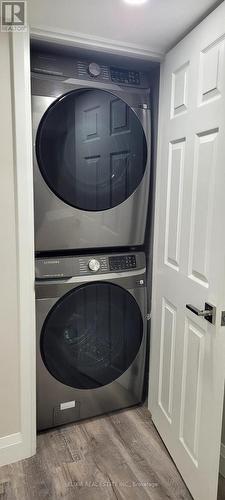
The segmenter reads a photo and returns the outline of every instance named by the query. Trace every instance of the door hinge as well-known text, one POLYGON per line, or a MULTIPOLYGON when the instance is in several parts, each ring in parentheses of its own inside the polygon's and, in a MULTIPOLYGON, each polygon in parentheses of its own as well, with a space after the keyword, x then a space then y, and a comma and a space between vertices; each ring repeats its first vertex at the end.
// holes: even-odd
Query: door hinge
POLYGON ((225 326, 225 311, 222 311, 221 314, 221 326, 225 326))
POLYGON ((150 108, 149 104, 145 103, 141 103, 143 104, 139 104, 138 107, 141 109, 145 110, 149 110, 150 108))

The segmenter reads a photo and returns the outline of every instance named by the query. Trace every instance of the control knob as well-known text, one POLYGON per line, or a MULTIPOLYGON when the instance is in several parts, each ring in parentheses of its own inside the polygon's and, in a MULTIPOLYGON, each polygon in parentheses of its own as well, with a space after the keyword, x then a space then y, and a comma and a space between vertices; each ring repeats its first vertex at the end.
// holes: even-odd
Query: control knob
POLYGON ((100 268, 100 262, 96 259, 91 259, 88 264, 89 269, 94 272, 97 272, 100 268))
POLYGON ((93 62, 89 64, 88 68, 88 72, 91 77, 97 77, 101 74, 101 70, 100 66, 96 63, 93 62))

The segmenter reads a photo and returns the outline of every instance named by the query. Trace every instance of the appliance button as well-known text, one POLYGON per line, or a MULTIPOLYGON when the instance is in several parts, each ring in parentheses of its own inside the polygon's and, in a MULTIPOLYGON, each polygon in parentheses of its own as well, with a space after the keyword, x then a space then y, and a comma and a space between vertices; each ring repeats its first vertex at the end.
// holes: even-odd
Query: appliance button
POLYGON ((96 259, 91 259, 88 264, 89 269, 94 272, 95 272, 99 271, 100 267, 100 262, 96 259))

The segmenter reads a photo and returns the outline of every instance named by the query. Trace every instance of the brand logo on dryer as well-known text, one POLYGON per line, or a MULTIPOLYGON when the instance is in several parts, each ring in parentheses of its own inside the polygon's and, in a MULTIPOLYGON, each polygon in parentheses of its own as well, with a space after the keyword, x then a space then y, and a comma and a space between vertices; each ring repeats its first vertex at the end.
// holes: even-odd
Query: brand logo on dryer
POLYGON ((51 265, 49 264, 55 265, 57 265, 61 262, 58 260, 54 260, 48 261, 50 260, 44 260, 43 263, 45 265, 51 265))

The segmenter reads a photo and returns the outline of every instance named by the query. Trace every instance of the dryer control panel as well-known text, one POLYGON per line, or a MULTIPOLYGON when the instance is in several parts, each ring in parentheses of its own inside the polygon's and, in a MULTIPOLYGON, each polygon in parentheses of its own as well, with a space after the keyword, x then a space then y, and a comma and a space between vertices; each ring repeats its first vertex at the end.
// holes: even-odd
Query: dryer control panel
POLYGON ((142 89, 149 89, 149 73, 138 69, 132 66, 130 67, 121 67, 121 64, 117 65, 112 65, 108 64, 108 60, 95 60, 80 58, 79 59, 71 55, 65 55, 42 52, 38 50, 32 50, 31 57, 31 67, 32 73, 47 76, 48 78, 52 77, 56 77, 63 81, 63 80, 68 79, 69 83, 72 83, 71 79, 80 79, 88 81, 101 82, 105 84, 112 84, 142 89))

